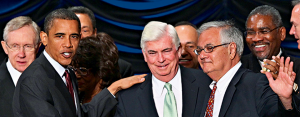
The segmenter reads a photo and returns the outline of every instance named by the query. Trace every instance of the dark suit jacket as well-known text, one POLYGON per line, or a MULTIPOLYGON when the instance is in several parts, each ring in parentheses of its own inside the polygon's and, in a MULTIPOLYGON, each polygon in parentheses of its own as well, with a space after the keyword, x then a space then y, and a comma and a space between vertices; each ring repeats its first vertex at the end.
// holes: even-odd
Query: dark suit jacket
POLYGON ((0 116, 7 117, 11 117, 13 116, 12 103, 13 96, 15 88, 15 86, 12 79, 10 74, 7 68, 6 63, 8 59, 5 59, 2 63, 0 67, 0 116))
POLYGON ((121 78, 125 78, 131 76, 135 75, 134 74, 132 69, 132 65, 128 62, 122 59, 120 59, 119 58, 118 63, 120 70, 121 78))
MULTIPOLYGON (((219 115, 219 117, 274 117, 280 115, 279 110, 279 105, 278 107, 279 102, 277 94, 275 94, 269 86, 268 80, 264 74, 259 73, 255 73, 247 69, 240 67, 234 76, 229 84, 223 99, 219 115)), ((202 110, 197 112, 201 112, 200 117, 204 117, 207 105, 211 91, 211 89, 205 91, 204 100, 202 101, 207 102, 202 105, 202 110)), ((204 80, 209 80, 208 78, 204 80)), ((201 109, 196 109, 199 110, 201 109)))
POLYGON ((117 102, 109 92, 105 89, 95 96, 91 102, 86 104, 82 105, 82 110, 78 99, 78 89, 76 77, 74 72, 70 71, 70 75, 72 80, 73 85, 78 109, 77 110, 77 116, 76 114, 76 108, 73 101, 71 96, 65 84, 59 75, 46 58, 42 53, 22 74, 17 84, 14 95, 13 100, 13 109, 15 117, 38 117, 51 116, 72 117, 76 116, 81 117, 83 112, 87 113, 91 116, 95 117, 104 116, 115 106, 117 102))
MULTIPOLYGON (((243 55, 241 59, 242 65, 243 67, 251 70, 256 73, 260 73, 261 68, 262 69, 259 63, 257 58, 251 53, 249 54, 244 56, 243 55)), ((286 59, 288 57, 292 58, 290 60, 294 62, 293 69, 293 71, 297 74, 299 74, 299 75, 295 76, 297 77, 295 81, 298 85, 300 82, 300 62, 300 58, 293 57, 288 55, 285 51, 286 50, 282 49, 282 53, 281 56, 282 56, 286 59)))
MULTIPOLYGON (((128 89, 120 91, 118 95, 119 102, 117 106, 117 111, 115 116, 120 117, 158 117, 153 97, 152 88, 152 74, 150 74, 145 77, 146 80, 143 83, 135 85, 128 89)), ((202 105, 203 101, 203 96, 202 96, 204 91, 209 89, 208 85, 204 86, 205 85, 200 85, 200 81, 201 82, 208 84, 212 81, 206 80, 208 81, 201 81, 204 77, 208 78, 208 76, 201 71, 199 70, 187 68, 180 66, 181 71, 182 85, 183 106, 182 115, 183 117, 187 117, 200 116, 194 114, 198 111, 200 111, 195 109, 197 104, 198 105, 202 105)))

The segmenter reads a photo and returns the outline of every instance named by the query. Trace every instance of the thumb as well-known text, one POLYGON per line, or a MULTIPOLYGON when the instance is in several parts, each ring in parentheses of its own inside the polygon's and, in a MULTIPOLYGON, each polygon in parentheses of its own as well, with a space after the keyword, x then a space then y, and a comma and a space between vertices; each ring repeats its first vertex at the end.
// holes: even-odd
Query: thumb
POLYGON ((274 84, 274 80, 270 72, 267 72, 265 73, 269 82, 269 84, 270 86, 274 84))

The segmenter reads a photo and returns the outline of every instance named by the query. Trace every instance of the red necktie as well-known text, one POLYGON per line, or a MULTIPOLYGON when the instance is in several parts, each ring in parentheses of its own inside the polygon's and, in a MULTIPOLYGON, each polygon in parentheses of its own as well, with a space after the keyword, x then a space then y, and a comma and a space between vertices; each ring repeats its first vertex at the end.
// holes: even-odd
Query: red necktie
POLYGON ((65 77, 67 85, 67 87, 70 93, 74 103, 75 105, 74 97, 74 93, 71 79, 69 74, 67 70, 65 70, 65 77))
POLYGON ((206 112, 206 116, 204 117, 213 117, 213 112, 214 100, 215 92, 217 88, 216 83, 215 83, 212 91, 210 95, 210 96, 207 107, 206 112))

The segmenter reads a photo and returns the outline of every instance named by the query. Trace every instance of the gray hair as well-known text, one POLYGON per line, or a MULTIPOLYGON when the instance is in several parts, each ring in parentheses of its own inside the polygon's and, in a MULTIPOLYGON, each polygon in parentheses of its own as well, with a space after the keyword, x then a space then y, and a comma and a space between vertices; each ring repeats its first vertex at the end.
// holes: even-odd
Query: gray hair
POLYGON ((47 15, 44 21, 44 30, 48 35, 49 33, 50 28, 54 25, 53 24, 54 20, 57 19, 71 20, 75 20, 77 21, 79 25, 78 24, 79 33, 81 29, 80 19, 79 21, 79 19, 72 11, 62 8, 60 9, 58 9, 53 11, 47 15))
POLYGON ((145 42, 151 41, 155 41, 159 39, 161 37, 167 35, 171 37, 172 39, 172 43, 176 46, 176 50, 178 50, 179 45, 180 47, 180 42, 179 38, 175 29, 172 25, 163 22, 155 21, 150 21, 145 27, 142 33, 140 45, 143 51, 145 50, 145 42))
POLYGON ((299 4, 300 2, 300 0, 294 0, 290 2, 293 4, 291 5, 295 6, 299 4))
POLYGON ((40 29, 39 27, 30 17, 26 16, 21 16, 17 17, 9 21, 6 25, 4 29, 3 37, 4 41, 7 41, 8 39, 8 33, 19 29, 25 26, 31 26, 34 30, 35 36, 35 40, 36 44, 40 42, 39 33, 40 33, 40 29))
POLYGON ((75 7, 71 7, 67 9, 75 13, 76 14, 87 14, 92 22, 93 29, 97 28, 96 27, 96 20, 93 12, 89 9, 85 7, 81 6, 73 6, 75 7))
POLYGON ((259 6, 252 10, 248 16, 246 22, 245 27, 246 25, 246 29, 247 27, 248 19, 252 16, 258 14, 266 16, 270 16, 272 17, 272 21, 273 23, 276 27, 283 26, 282 18, 281 17, 279 12, 274 7, 266 5, 261 5, 263 6, 259 6))
MULTIPOLYGON (((241 57, 241 56, 243 52, 244 47, 243 40, 243 35, 241 31, 237 28, 234 26, 234 22, 230 21, 226 20, 228 21, 213 21, 202 24, 198 30, 198 31, 200 34, 200 35, 205 31, 211 28, 219 28, 221 29, 219 34, 221 38, 220 37, 221 44, 227 43, 234 42, 236 43, 238 56, 241 57)), ((223 45, 226 46, 228 45, 223 45)))

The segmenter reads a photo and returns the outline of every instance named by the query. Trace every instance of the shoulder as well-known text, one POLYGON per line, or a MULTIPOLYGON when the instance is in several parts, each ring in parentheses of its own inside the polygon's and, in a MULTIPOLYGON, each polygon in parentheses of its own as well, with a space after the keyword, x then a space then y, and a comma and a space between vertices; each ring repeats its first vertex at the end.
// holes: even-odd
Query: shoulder
POLYGON ((119 66, 129 66, 127 67, 131 66, 129 67, 133 66, 128 62, 122 59, 119 59, 118 62, 119 66))

